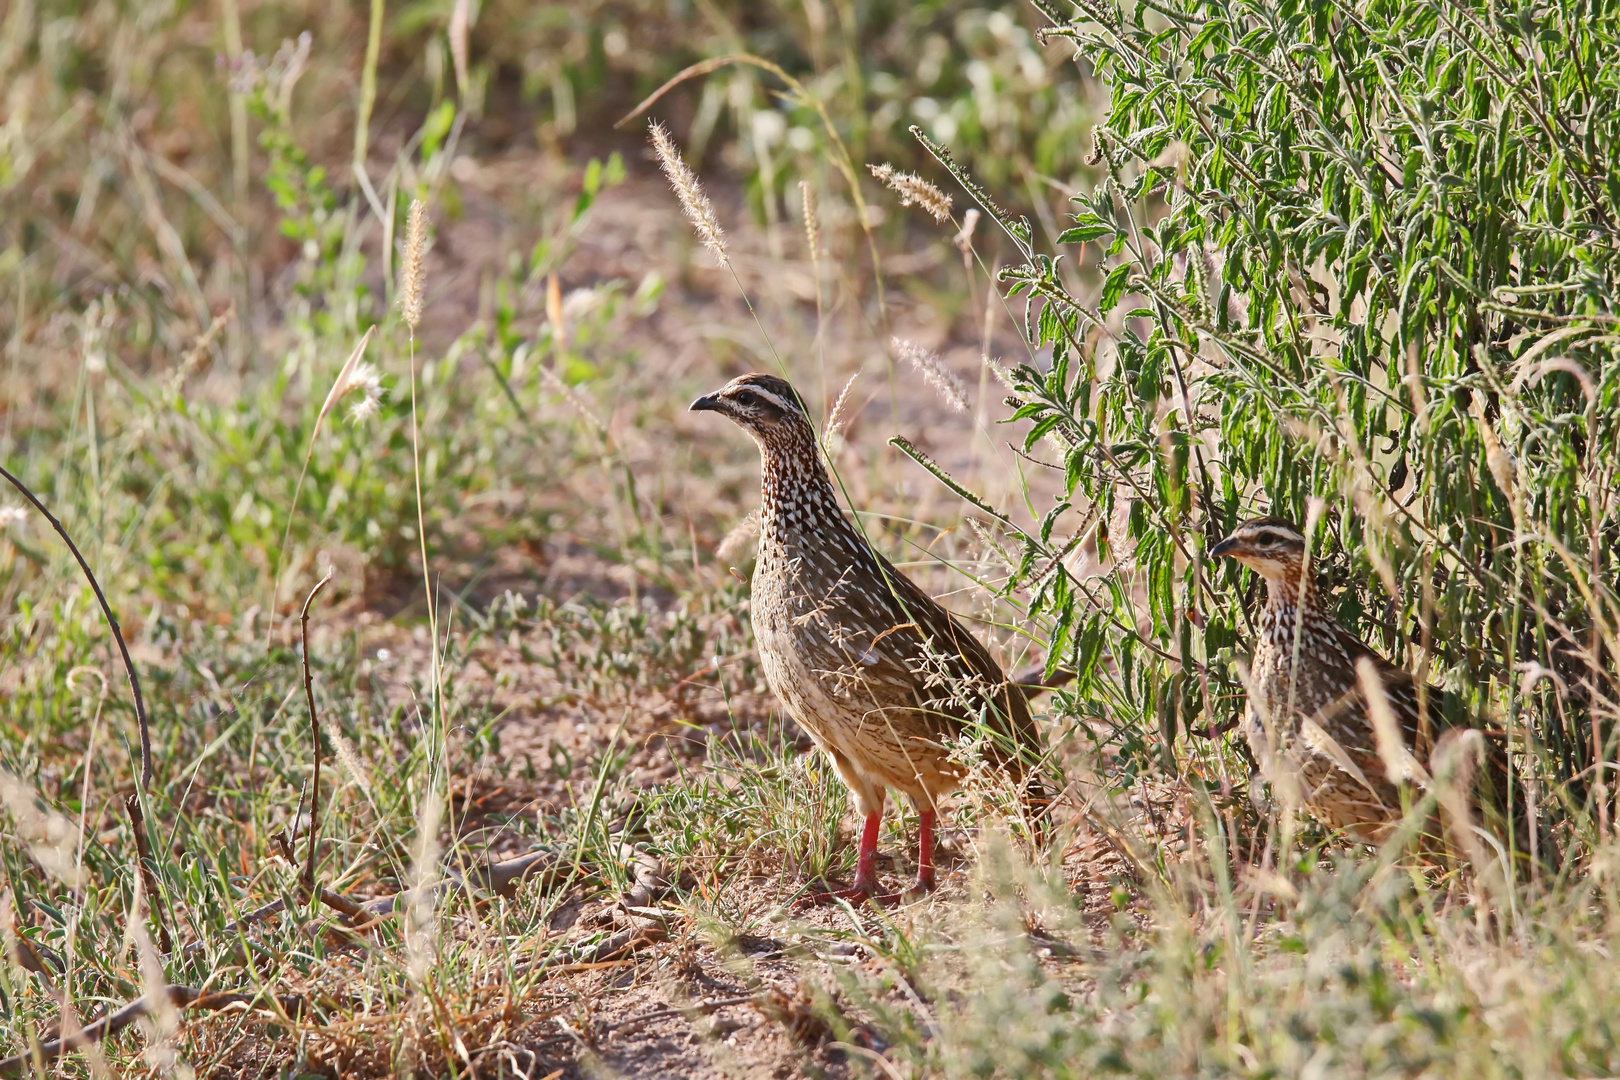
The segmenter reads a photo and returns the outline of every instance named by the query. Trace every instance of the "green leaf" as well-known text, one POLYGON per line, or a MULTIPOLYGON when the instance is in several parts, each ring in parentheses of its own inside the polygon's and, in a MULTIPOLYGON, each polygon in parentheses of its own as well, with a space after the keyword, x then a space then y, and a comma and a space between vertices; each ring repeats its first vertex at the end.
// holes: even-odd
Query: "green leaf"
POLYGON ((1125 291, 1131 275, 1132 265, 1128 263, 1114 268, 1106 278, 1099 302, 1099 309, 1104 312, 1112 310, 1117 304, 1125 291))
POLYGON ((1104 236, 1112 236, 1117 231, 1111 226, 1099 224, 1100 225, 1084 225, 1072 227, 1061 233, 1057 239, 1057 243, 1063 244, 1070 243, 1083 243, 1092 241, 1104 236))

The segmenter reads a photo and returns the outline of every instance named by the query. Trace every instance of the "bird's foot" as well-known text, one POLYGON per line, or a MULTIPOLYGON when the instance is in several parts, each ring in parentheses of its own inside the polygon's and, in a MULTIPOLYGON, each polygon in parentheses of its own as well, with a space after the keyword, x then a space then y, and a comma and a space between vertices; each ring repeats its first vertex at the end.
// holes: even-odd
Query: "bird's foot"
POLYGON ((794 906, 798 911, 845 901, 860 903, 870 900, 882 906, 895 902, 900 894, 889 894, 881 893, 875 875, 867 880, 858 875, 853 886, 846 888, 836 888, 809 893, 799 899, 794 906))
POLYGON ((857 904, 870 902, 880 907, 889 907, 902 904, 933 892, 937 885, 931 873, 925 877, 920 875, 902 892, 879 893, 876 881, 864 885, 859 882, 853 887, 814 892, 801 897, 794 905, 796 910, 805 910, 842 901, 849 901, 857 904))
POLYGON ((805 911, 818 907, 826 906, 842 901, 848 901, 856 903, 863 903, 869 899, 876 899, 877 895, 863 888, 852 888, 833 889, 806 894, 794 903, 794 910, 805 911))
POLYGON ((907 889, 904 895, 913 896, 920 896, 932 893, 936 887, 936 881, 931 867, 925 872, 920 872, 907 889))

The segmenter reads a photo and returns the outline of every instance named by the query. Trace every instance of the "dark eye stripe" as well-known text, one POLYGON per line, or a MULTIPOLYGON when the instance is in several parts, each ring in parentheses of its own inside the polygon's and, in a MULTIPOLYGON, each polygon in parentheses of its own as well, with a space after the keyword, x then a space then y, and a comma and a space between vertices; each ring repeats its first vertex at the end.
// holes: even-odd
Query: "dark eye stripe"
POLYGON ((743 387, 730 392, 729 397, 735 402, 746 407, 766 406, 785 413, 803 411, 798 408, 796 401, 785 401, 772 391, 764 388, 751 388, 743 387))

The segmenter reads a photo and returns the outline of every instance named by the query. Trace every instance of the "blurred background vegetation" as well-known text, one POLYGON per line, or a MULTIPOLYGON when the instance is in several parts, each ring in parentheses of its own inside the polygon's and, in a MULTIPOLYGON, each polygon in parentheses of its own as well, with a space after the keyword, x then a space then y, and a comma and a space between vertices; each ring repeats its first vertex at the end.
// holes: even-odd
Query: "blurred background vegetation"
MULTIPOLYGON (((174 461, 150 440, 136 440, 117 456, 136 473, 121 483, 140 504, 155 499, 143 521, 141 590, 185 600, 201 556, 234 584, 216 596, 239 596, 280 538, 269 492, 298 474, 320 382, 364 325, 387 316, 407 202, 430 194, 449 223, 464 214, 462 189, 481 163, 509 161, 531 175, 499 238, 502 280, 471 282, 459 306, 430 307, 425 340, 445 347, 482 315, 484 335, 498 323, 506 370, 543 298, 533 288, 563 267, 582 222, 583 164, 616 154, 646 175, 642 121, 612 126, 644 96, 694 61, 745 52, 781 66, 802 92, 757 67, 734 63, 673 88, 655 108, 679 133, 691 162, 768 233, 772 252, 802 233, 799 180, 812 183, 833 250, 858 224, 849 188, 830 166, 836 141, 872 197, 865 161, 921 164, 907 126, 919 123, 1057 232, 1064 200, 1082 169, 1086 108, 1079 74, 1062 52, 1035 45, 1031 11, 1015 3, 508 3, 318 4, 26 3, 11 4, 4 18, 5 121, 0 138, 0 267, 8 292, 0 316, 7 357, 2 440, 27 456, 35 480, 85 461, 56 440, 86 416, 84 366, 63 362, 68 351, 83 351, 140 381, 135 395, 154 401, 188 378, 214 390, 180 405, 189 433, 205 432, 214 449, 187 462, 201 471, 185 484, 162 481, 174 461), (216 531, 215 542, 176 555, 159 538, 164 513, 216 531), (292 388, 307 399, 301 422, 263 407, 292 388), (465 18, 465 68, 459 76, 450 32, 465 18)), ((315 505, 355 504, 331 522, 369 564, 400 566, 412 544, 399 542, 397 454, 370 461, 351 444, 317 454, 310 480, 315 505)), ((883 249, 906 247, 904 219, 874 204, 867 222, 884 230, 883 249)), ((469 470, 491 454, 447 443, 433 460, 469 470)), ((876 272, 869 261, 849 283, 869 301, 876 272)), ((613 334, 618 313, 598 308, 585 321, 613 334)), ((645 309, 656 283, 624 283, 645 309)), ((307 537, 308 520, 294 518, 294 541, 307 537)), ((960 280, 933 273, 953 293, 960 280)))
POLYGON ((801 82, 812 101, 790 99, 782 82, 753 67, 732 64, 670 92, 658 109, 681 133, 691 165, 747 184, 749 206, 762 222, 787 220, 798 201, 796 180, 825 173, 830 137, 811 102, 823 107, 854 162, 889 160, 910 169, 922 159, 906 128, 918 123, 1015 202, 1051 204, 1075 182, 1087 144, 1080 76, 1066 55, 1035 44, 1031 10, 1020 4, 827 2, 783 3, 444 3, 368 5, 20 3, 7 12, 8 123, 0 186, 7 199, 7 267, 38 253, 52 234, 41 213, 64 215, 82 244, 130 259, 145 230, 122 227, 150 215, 142 189, 111 168, 130 137, 158 161, 152 187, 183 250, 202 264, 180 288, 220 287, 209 275, 232 273, 224 246, 249 263, 274 237, 262 218, 267 120, 248 107, 264 70, 285 43, 310 35, 285 96, 277 121, 302 153, 331 169, 330 184, 347 193, 356 180, 342 164, 352 146, 378 161, 402 151, 401 132, 438 143, 426 119, 451 102, 465 149, 481 156, 524 148, 584 157, 643 147, 639 125, 612 127, 644 96, 693 62, 745 52, 772 62, 801 82), (468 25, 464 86, 460 88, 446 30, 460 8, 468 25), (375 88, 363 87, 372 15, 377 16, 375 88), (373 95, 363 133, 375 129, 380 147, 356 139, 359 105, 373 95))

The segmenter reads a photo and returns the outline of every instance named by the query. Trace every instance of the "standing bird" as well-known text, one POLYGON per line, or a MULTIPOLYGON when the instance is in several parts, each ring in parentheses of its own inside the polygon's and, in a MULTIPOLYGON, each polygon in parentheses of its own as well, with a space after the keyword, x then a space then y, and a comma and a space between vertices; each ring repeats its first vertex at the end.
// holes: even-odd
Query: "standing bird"
POLYGON ((751 586, 751 618, 766 679, 790 715, 829 757, 864 819, 853 888, 819 897, 876 898, 879 888, 874 863, 886 789, 892 787, 909 799, 920 817, 917 892, 934 888, 933 831, 939 800, 965 778, 947 743, 975 726, 986 733, 985 755, 1020 781, 1033 772, 1043 750, 1022 686, 1012 683, 978 640, 870 545, 839 507, 804 403, 786 380, 754 372, 692 402, 691 411, 717 411, 742 427, 758 443, 763 461, 759 548, 751 586))
MULTIPOLYGON (((1300 805, 1326 826, 1367 842, 1380 842, 1403 813, 1400 794, 1380 754, 1374 719, 1358 662, 1367 661, 1382 690, 1407 756, 1411 779, 1423 773, 1409 754, 1427 757, 1434 743, 1412 674, 1388 662, 1362 641, 1338 626, 1320 601, 1317 583, 1305 569, 1306 538, 1293 523, 1274 516, 1247 520, 1209 552, 1211 556, 1228 556, 1251 568, 1265 579, 1268 596, 1250 669, 1250 699, 1244 726, 1248 744, 1267 781, 1297 784, 1300 805)), ((1438 719, 1442 690, 1426 686, 1429 717, 1438 719)))

